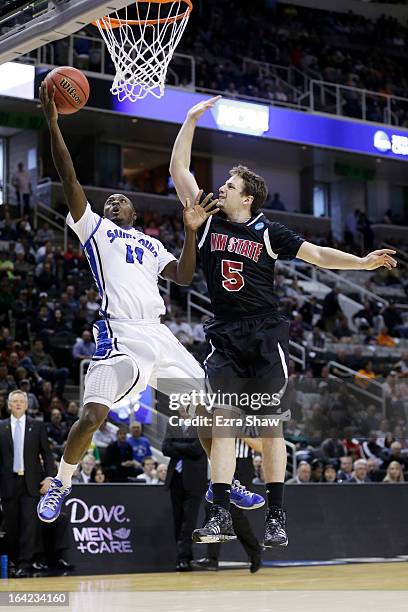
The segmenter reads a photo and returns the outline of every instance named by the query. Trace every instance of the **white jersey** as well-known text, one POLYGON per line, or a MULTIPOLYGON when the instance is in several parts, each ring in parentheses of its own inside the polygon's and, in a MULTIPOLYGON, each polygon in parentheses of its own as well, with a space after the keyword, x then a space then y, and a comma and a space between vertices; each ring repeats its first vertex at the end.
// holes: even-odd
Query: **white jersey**
POLYGON ((75 232, 80 240, 89 263, 102 300, 100 313, 105 318, 139 320, 143 319, 156 320, 165 312, 165 306, 158 289, 158 276, 169 262, 177 259, 168 252, 160 241, 132 228, 121 228, 111 221, 93 212, 88 202, 86 210, 80 219, 75 223, 71 215, 67 215, 67 223, 75 232))

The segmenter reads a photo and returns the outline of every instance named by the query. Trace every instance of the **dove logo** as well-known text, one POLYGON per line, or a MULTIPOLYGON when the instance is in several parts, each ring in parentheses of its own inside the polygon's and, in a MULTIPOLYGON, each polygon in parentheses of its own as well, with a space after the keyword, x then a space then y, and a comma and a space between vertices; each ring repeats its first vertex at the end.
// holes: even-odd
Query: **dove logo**
POLYGON ((122 528, 121 529, 115 530, 113 533, 115 536, 123 540, 125 540, 129 538, 130 533, 130 529, 122 528))
POLYGON ((73 498, 66 501, 66 506, 71 506, 71 523, 82 523, 89 521, 95 524, 103 522, 109 522, 114 521, 120 523, 129 521, 125 515, 125 507, 122 505, 115 505, 108 508, 104 505, 95 505, 89 506, 82 500, 77 498, 73 498))
POLYGON ((79 498, 73 498, 66 501, 66 506, 70 507, 71 513, 72 534, 78 550, 82 553, 86 553, 94 555, 106 553, 111 554, 133 553, 131 539, 131 529, 123 527, 113 528, 109 525, 127 522, 131 521, 126 516, 126 511, 125 506, 121 505, 104 506, 103 504, 99 505, 89 505, 83 500, 79 498))

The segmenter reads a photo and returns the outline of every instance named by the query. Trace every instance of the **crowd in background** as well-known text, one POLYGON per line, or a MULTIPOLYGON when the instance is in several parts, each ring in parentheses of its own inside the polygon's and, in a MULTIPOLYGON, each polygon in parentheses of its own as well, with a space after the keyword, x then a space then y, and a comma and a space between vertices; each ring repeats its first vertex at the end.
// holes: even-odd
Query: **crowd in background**
MULTIPOLYGON (((375 21, 353 13, 338 13, 278 3, 273 9, 258 3, 249 14, 230 0, 221 3, 211 0, 200 5, 200 19, 191 19, 180 46, 180 51, 193 54, 197 61, 197 86, 225 92, 228 96, 247 95, 271 100, 275 103, 297 102, 297 91, 267 72, 259 73, 255 66, 242 71, 242 57, 278 65, 297 68, 313 79, 355 87, 405 97, 408 87, 408 76, 404 59, 408 42, 408 28, 392 17, 382 16, 375 21), (228 40, 223 34, 228 23, 228 40), (202 28, 203 21, 207 27, 202 28)), ((361 117, 361 101, 354 92, 343 94, 343 114, 361 117)), ((367 119, 373 121, 383 121, 384 99, 368 98, 367 119)), ((406 126, 408 106, 403 103, 393 106, 394 122, 406 126)), ((328 94, 326 102, 328 111, 335 106, 333 96, 328 94)), ((292 85, 299 89, 302 84, 299 74, 299 81, 293 80, 292 85)), ((284 73, 278 71, 277 76, 284 77, 284 73)))
MULTIPOLYGON (((340 13, 272 2, 256 2, 250 13, 231 0, 220 2, 207 0, 197 4, 177 51, 194 56, 196 61, 196 87, 222 92, 229 97, 248 96, 270 101, 274 104, 297 104, 301 97, 306 104, 304 96, 308 79, 343 85, 407 98, 408 76, 405 59, 408 42, 408 27, 392 17, 383 15, 375 21, 354 13, 340 13), (243 67, 243 57, 283 67, 276 69, 247 64, 243 67), (291 75, 284 68, 295 68, 291 75)), ((83 70, 100 72, 102 68, 102 49, 98 31, 93 25, 89 25, 76 34, 74 45, 74 65, 83 70), (95 43, 85 37, 96 38, 95 43)), ((408 103, 402 100, 393 100, 388 113, 386 98, 369 94, 365 99, 365 119, 379 123, 385 120, 404 127, 408 126, 408 103)), ((190 65, 175 56, 168 82, 187 88, 192 88, 190 65), (174 83, 172 73, 179 75, 174 83)), ((341 96, 341 114, 361 118, 363 109, 362 97, 355 92, 343 90, 341 96)), ((316 88, 314 101, 318 110, 337 113, 338 109, 333 88, 328 87, 323 97, 316 88)), ((52 61, 59 66, 69 64, 69 45, 68 38, 53 42, 52 61)), ((116 70, 106 52, 104 71, 113 74, 116 70)))
MULTIPOLYGON (((340 306, 341 290, 337 285, 321 300, 304 292, 295 274, 284 274, 278 268, 275 289, 280 299, 281 313, 291 320, 290 340, 306 347, 308 355, 306 368, 303 372, 295 362, 290 363, 290 376, 297 393, 292 410, 293 419, 287 426, 286 437, 295 444, 298 458, 309 463, 327 460, 323 450, 326 439, 331 439, 334 446, 340 448, 340 437, 347 426, 351 427, 350 436, 361 444, 374 444, 379 469, 384 470, 393 444, 401 443, 403 455, 408 449, 406 422, 408 411, 408 349, 396 358, 392 352, 376 356, 375 347, 395 348, 405 346, 408 330, 407 322, 394 304, 383 306, 367 299, 350 323, 340 306), (345 396, 344 387, 334 388, 327 363, 329 359, 358 373, 345 375, 358 392, 345 396), (377 403, 366 404, 358 393, 359 386, 366 390, 371 381, 380 381, 386 395, 385 413, 381 415, 377 403)), ((98 316, 100 297, 95 289, 86 259, 74 243, 69 242, 65 251, 47 222, 35 232, 28 214, 17 220, 12 218, 11 208, 2 206, 0 222, 0 410, 2 419, 7 417, 6 398, 10 391, 19 388, 28 393, 29 403, 28 414, 45 422, 56 460, 60 460, 70 427, 78 417, 78 402, 67 397, 65 390, 67 383, 78 385, 80 361, 91 357, 95 349, 92 327, 98 316)), ((110 480, 162 484, 166 467, 157 463, 137 424, 129 431, 108 422, 95 439, 78 472, 79 482, 110 480)), ((204 331, 205 315, 189 323, 186 318, 186 289, 172 285, 170 295, 164 295, 166 314, 163 319, 182 344, 202 363, 207 352, 204 331)), ((142 220, 146 233, 159 237, 170 251, 179 257, 183 241, 182 221, 176 218, 163 218, 147 212, 142 220)), ((397 286, 407 293, 408 281, 407 269, 402 266, 395 271, 379 271, 370 278, 370 287, 397 286)), ((345 242, 339 243, 329 237, 306 237, 323 244, 359 253, 361 241, 346 232, 345 242)), ((206 296, 208 290, 199 266, 192 285, 195 290, 206 296)), ((366 453, 353 459, 372 459, 366 453)), ((340 454, 329 459, 339 460, 340 454)))

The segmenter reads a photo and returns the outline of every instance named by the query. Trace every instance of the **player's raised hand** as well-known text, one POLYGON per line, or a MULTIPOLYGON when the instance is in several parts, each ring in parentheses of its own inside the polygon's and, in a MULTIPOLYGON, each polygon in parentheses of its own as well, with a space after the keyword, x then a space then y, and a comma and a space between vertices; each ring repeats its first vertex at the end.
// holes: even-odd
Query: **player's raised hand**
POLYGON ((195 231, 211 216, 219 212, 220 209, 216 207, 219 199, 212 200, 213 193, 208 194, 200 204, 200 201, 204 190, 200 190, 193 204, 189 198, 186 199, 186 204, 183 211, 184 227, 188 229, 195 231))
POLYGON ((363 269, 368 270, 374 270, 381 267, 386 267, 389 271, 397 266, 397 261, 392 257, 397 251, 390 249, 380 249, 382 250, 377 250, 370 253, 365 257, 363 259, 363 269))
POLYGON ((54 101, 55 87, 54 85, 51 93, 48 92, 47 84, 44 79, 41 84, 39 90, 39 96, 42 107, 43 112, 48 123, 54 120, 57 121, 58 119, 58 112, 54 101))
POLYGON ((197 104, 190 109, 187 114, 187 117, 196 121, 200 118, 202 114, 208 110, 214 107, 214 106, 223 96, 219 95, 207 100, 203 101, 197 104))

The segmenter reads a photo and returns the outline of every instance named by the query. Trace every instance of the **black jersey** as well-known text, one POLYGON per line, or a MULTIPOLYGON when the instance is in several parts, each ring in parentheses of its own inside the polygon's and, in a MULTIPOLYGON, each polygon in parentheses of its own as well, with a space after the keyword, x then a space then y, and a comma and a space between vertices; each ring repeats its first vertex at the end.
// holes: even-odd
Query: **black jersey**
POLYGON ((222 216, 212 216, 198 229, 198 244, 201 262, 207 283, 212 306, 215 317, 223 319, 233 319, 266 315, 278 315, 278 298, 274 291, 274 268, 276 259, 291 259, 295 257, 303 241, 301 237, 280 223, 272 222, 262 213, 258 213, 245 223, 234 223, 222 216))

